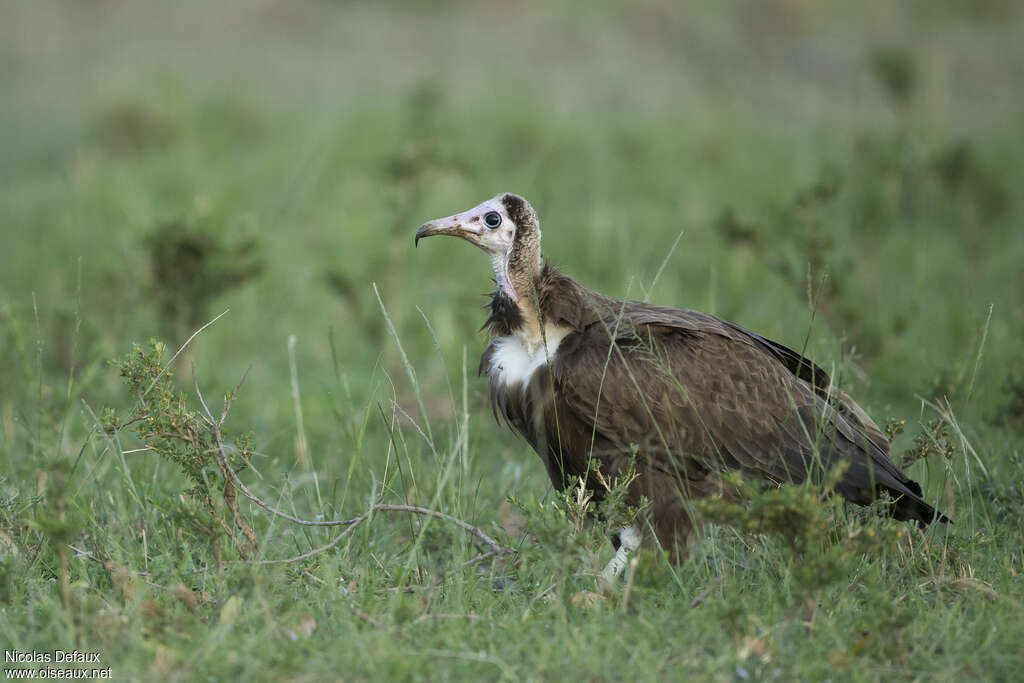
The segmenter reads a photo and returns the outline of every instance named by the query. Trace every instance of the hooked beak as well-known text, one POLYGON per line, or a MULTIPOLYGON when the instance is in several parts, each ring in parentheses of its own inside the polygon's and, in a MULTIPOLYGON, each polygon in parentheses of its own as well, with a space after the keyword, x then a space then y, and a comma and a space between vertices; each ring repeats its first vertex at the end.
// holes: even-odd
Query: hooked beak
POLYGON ((460 213, 452 216, 431 221, 424 224, 416 231, 414 244, 418 246, 419 239, 436 235, 448 235, 461 237, 473 243, 478 244, 479 231, 464 225, 460 213))

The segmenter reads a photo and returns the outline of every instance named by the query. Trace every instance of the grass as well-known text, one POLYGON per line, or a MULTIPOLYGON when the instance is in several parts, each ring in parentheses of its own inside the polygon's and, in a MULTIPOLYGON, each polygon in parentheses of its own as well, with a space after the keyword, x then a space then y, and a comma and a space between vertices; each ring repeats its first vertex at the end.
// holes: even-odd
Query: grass
MULTIPOLYGON (((697 11, 651 1, 625 13, 612 3, 570 3, 512 12, 497 5, 379 6, 176 5, 176 10, 125 8, 106 19, 58 2, 0 10, 11 84, 4 93, 0 202, 5 228, 0 260, 0 637, 8 650, 96 650, 117 679, 811 679, 1011 679, 1024 667, 1024 447, 1020 339, 1024 337, 1021 110, 1013 79, 1023 14, 1009 3, 895 5, 876 17, 835 6, 763 2, 697 11), (466 208, 504 189, 524 193, 540 211, 546 255, 583 284, 611 294, 710 311, 810 354, 879 421, 906 420, 893 453, 957 525, 921 531, 788 489, 755 501, 760 527, 736 510, 706 509, 714 520, 682 566, 642 554, 630 585, 602 600, 587 593, 612 550, 602 525, 581 526, 576 499, 555 497, 538 457, 491 419, 485 384, 476 375, 490 266, 466 244, 428 241, 414 252, 411 237, 421 221, 466 208), (191 473, 142 448, 131 427, 111 435, 99 428, 107 408, 124 422, 137 403, 110 362, 163 337, 170 356, 194 331, 226 310, 171 363, 167 375, 197 414, 191 366, 213 411, 252 366, 224 427, 252 448, 242 480, 272 506, 307 520, 355 518, 377 503, 424 506, 475 525, 518 553, 459 570, 432 590, 393 590, 428 583, 482 551, 463 530, 423 515, 377 514, 329 551, 289 564, 248 564, 215 520, 228 512, 185 493, 205 477, 222 488, 215 460, 191 473)), ((329 542, 339 531, 288 524, 239 496, 239 507, 266 559, 295 557, 329 542)))

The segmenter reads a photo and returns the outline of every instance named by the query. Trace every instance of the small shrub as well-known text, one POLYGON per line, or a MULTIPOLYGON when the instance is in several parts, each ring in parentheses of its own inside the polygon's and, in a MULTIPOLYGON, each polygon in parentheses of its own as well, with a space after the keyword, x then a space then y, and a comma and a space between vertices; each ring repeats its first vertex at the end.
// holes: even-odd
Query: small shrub
POLYGON ((728 475, 728 479, 740 493, 740 502, 714 497, 696 501, 695 506, 700 517, 709 522, 729 525, 748 533, 763 534, 782 540, 789 553, 790 571, 798 588, 810 598, 821 590, 851 574, 855 563, 865 554, 890 546, 906 532, 905 525, 889 520, 880 520, 876 523, 857 526, 843 534, 841 520, 842 498, 829 493, 841 476, 844 468, 840 466, 833 469, 820 484, 788 485, 769 487, 747 480, 735 473, 728 475))
MULTIPOLYGON (((172 368, 163 366, 163 358, 166 348, 162 342, 152 340, 147 349, 138 344, 118 365, 122 379, 138 402, 127 421, 122 422, 111 409, 105 414, 105 425, 108 432, 134 425, 138 437, 149 450, 170 462, 181 471, 193 485, 187 492, 206 512, 207 520, 195 519, 195 526, 208 535, 212 534, 211 528, 220 528, 230 536, 242 556, 246 557, 257 549, 258 545, 254 532, 238 509, 234 483, 216 454, 223 452, 230 467, 237 473, 247 467, 253 452, 249 435, 236 436, 229 445, 225 443, 219 423, 189 406, 184 395, 174 387, 172 368), (239 539, 225 518, 228 514, 244 538, 239 539)), ((224 415, 238 392, 224 397, 224 415)))
POLYGON ((949 424, 939 416, 930 420, 914 438, 914 446, 906 451, 900 464, 901 468, 906 468, 919 460, 930 457, 938 456, 947 461, 951 459, 955 451, 955 447, 949 432, 949 424))

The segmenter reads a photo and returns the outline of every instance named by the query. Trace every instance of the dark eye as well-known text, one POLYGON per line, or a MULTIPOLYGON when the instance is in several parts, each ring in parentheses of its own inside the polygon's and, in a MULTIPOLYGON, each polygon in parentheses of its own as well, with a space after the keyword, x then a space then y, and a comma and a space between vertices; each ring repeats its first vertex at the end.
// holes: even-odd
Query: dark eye
POLYGON ((495 229, 500 226, 502 219, 501 215, 498 212, 492 211, 485 214, 483 218, 484 224, 490 229, 495 229))

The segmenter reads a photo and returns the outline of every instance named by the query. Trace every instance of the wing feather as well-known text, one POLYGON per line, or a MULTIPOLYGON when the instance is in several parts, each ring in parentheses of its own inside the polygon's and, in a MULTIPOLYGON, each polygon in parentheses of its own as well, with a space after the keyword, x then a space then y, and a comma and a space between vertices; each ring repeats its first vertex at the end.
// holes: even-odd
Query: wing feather
POLYGON ((888 443, 881 431, 847 395, 834 390, 826 372, 790 349, 714 317, 693 311, 632 304, 578 331, 578 341, 555 358, 553 369, 557 404, 574 419, 590 426, 603 440, 623 453, 638 452, 661 471, 672 471, 682 464, 719 471, 736 469, 774 483, 806 481, 841 461, 850 464, 837 489, 845 497, 862 504, 871 502, 882 489, 898 498, 893 512, 898 518, 930 521, 938 514, 921 497, 921 490, 887 458, 888 443))

